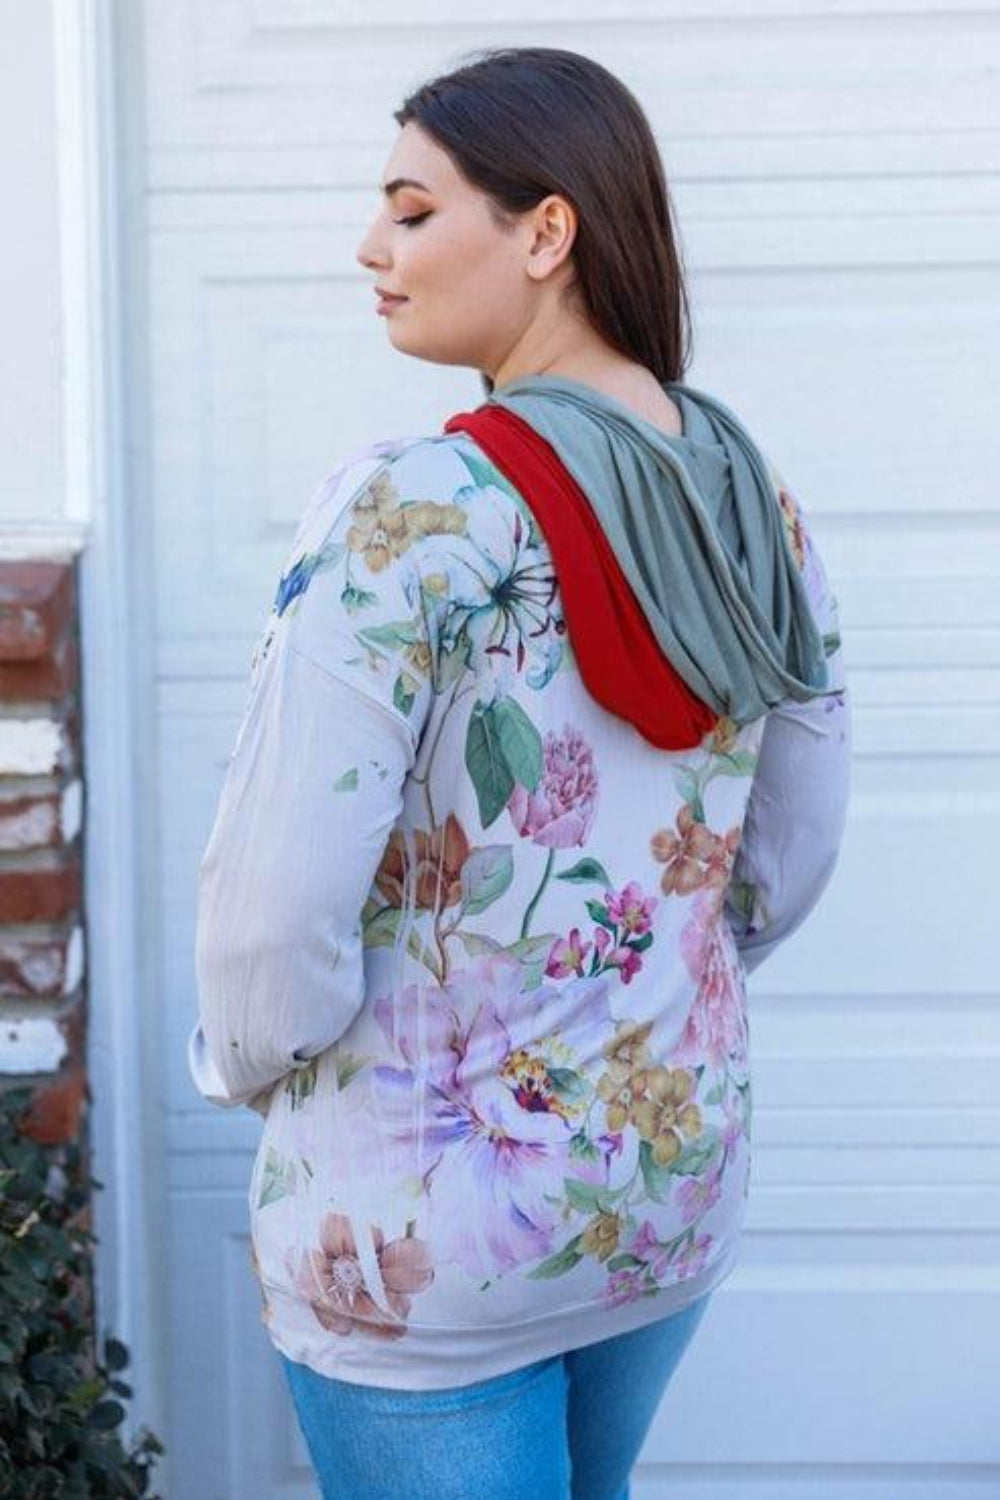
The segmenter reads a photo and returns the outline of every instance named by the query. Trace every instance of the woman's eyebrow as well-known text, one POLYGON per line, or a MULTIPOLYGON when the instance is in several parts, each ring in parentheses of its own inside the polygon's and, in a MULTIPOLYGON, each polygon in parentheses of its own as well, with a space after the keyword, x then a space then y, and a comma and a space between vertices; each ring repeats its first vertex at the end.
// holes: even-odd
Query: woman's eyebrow
POLYGON ((397 177, 382 186, 381 190, 385 197, 392 197, 396 192, 405 187, 409 187, 427 191, 431 191, 424 184, 415 179, 404 177, 397 177))

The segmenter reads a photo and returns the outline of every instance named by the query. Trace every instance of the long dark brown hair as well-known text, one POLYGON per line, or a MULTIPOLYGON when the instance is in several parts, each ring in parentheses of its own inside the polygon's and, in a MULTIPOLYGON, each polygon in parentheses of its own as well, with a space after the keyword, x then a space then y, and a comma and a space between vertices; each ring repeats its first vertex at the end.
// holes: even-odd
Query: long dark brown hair
MULTIPOLYGON (((578 227, 571 253, 576 279, 569 289, 579 295, 587 317, 609 345, 650 369, 661 382, 682 380, 690 358, 690 311, 670 196, 658 147, 644 111, 630 90, 604 66, 576 52, 549 47, 507 47, 477 50, 460 67, 421 84, 392 115, 401 127, 412 119, 446 151, 469 183, 486 194, 493 217, 501 228, 554 192, 569 199, 577 212, 578 227)), ((493 384, 482 375, 487 392, 493 384)))

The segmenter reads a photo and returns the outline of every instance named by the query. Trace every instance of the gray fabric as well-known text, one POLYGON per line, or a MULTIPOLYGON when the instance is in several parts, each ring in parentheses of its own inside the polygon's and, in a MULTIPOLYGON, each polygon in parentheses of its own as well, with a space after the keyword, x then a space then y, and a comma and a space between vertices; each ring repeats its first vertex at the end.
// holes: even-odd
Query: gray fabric
POLYGON ((827 673, 822 639, 811 612, 764 458, 737 417, 719 400, 678 381, 663 384, 683 415, 684 435, 671 437, 597 389, 563 376, 529 374, 492 390, 487 402, 510 409, 548 441, 585 493, 665 655, 691 689, 716 712, 746 724, 788 697, 805 702, 826 690, 827 673))

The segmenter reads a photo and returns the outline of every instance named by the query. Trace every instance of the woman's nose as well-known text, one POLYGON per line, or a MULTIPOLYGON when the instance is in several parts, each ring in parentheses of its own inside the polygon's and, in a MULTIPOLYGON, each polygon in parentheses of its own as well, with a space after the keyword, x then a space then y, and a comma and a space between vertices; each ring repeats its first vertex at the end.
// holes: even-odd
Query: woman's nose
POLYGON ((380 257, 377 251, 377 245, 373 226, 366 233, 360 242, 356 251, 356 260, 367 269, 376 269, 386 264, 384 254, 380 257))

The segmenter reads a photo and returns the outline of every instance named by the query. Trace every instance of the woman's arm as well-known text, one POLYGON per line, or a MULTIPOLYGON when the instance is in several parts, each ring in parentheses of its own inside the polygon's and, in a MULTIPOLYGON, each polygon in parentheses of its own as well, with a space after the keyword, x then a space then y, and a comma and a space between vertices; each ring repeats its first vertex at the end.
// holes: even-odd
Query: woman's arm
POLYGON ((746 971, 751 972, 804 922, 828 884, 837 859, 845 825, 850 773, 851 717, 836 603, 821 559, 806 528, 801 509, 781 477, 773 470, 791 544, 827 651, 828 692, 803 704, 789 699, 768 713, 741 840, 726 898, 726 910, 746 971))
POLYGON ((226 1108, 246 1103, 262 1111, 276 1082, 333 1044, 348 1028, 362 1004, 364 987, 361 912, 402 803, 402 787, 413 760, 430 692, 420 668, 423 621, 417 583, 406 556, 390 557, 368 545, 393 508, 390 466, 365 459, 334 476, 327 496, 311 505, 279 584, 274 607, 256 652, 250 698, 227 769, 213 828, 199 867, 195 954, 199 1019, 187 1043, 190 1074, 203 1097, 226 1108))

